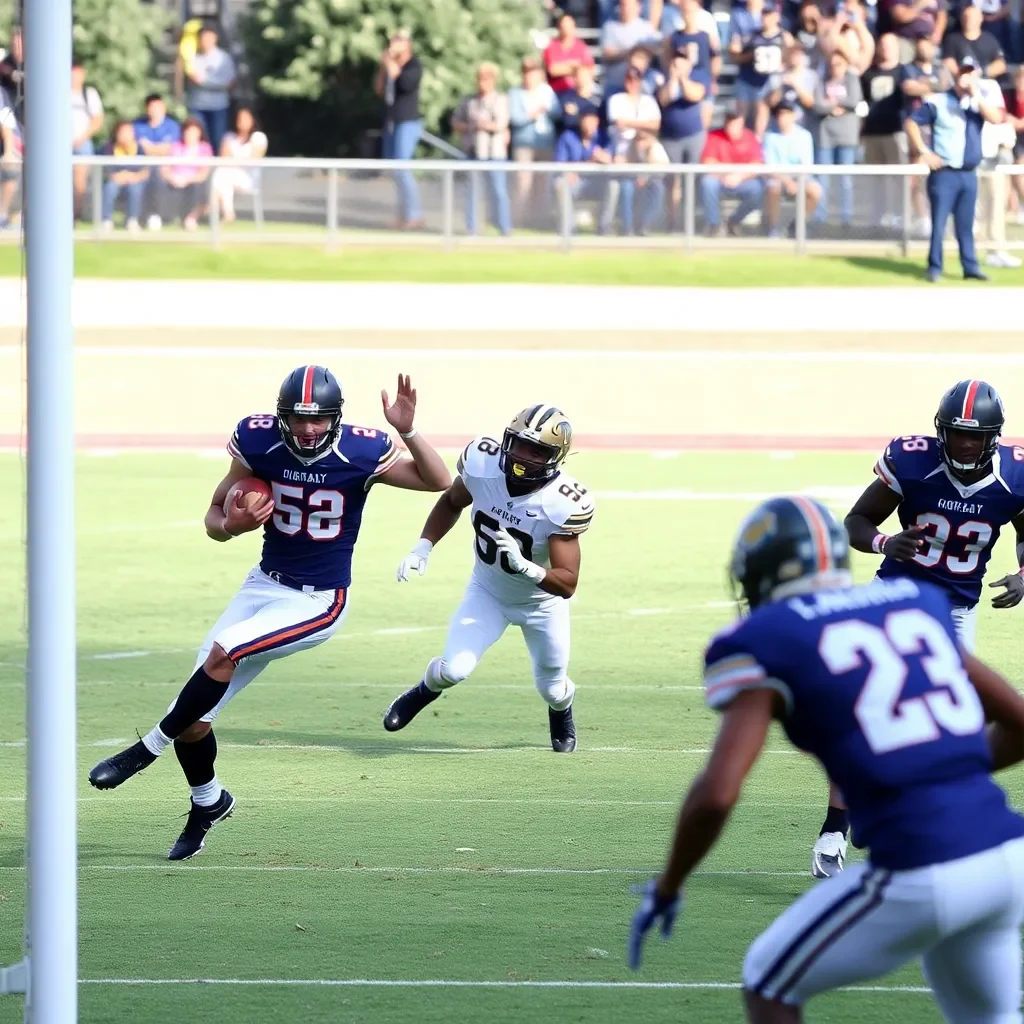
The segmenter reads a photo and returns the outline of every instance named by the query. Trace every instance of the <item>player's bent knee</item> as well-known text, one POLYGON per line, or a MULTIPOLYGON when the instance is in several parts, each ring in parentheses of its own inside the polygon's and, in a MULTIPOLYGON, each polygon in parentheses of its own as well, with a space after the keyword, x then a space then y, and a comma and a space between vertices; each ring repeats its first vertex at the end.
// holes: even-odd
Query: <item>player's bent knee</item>
POLYGON ((212 729, 212 723, 203 721, 198 721, 184 730, 178 737, 179 741, 185 743, 196 743, 203 739, 212 729))
POLYGON ((574 683, 560 670, 549 675, 538 673, 535 679, 535 685, 540 695, 549 706, 555 710, 563 710, 571 705, 575 691, 574 683))
POLYGON ((213 679, 224 682, 228 681, 233 674, 236 667, 235 663, 219 644, 214 643, 207 657, 203 667, 205 672, 213 679))
POLYGON ((442 687, 452 686, 466 679, 475 669, 478 663, 478 657, 473 652, 461 652, 448 659, 441 659, 437 673, 442 687))

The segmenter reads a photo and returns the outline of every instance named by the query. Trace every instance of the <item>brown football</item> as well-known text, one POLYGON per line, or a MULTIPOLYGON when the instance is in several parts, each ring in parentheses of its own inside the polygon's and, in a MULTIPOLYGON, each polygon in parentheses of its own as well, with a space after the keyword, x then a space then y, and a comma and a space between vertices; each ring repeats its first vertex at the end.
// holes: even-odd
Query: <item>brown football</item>
POLYGON ((227 509, 235 500, 235 496, 240 493, 243 495, 242 505, 247 508, 254 504, 262 497, 272 497, 272 490, 269 484, 262 480, 254 477, 248 477, 239 481, 230 488, 224 502, 225 514, 227 509))

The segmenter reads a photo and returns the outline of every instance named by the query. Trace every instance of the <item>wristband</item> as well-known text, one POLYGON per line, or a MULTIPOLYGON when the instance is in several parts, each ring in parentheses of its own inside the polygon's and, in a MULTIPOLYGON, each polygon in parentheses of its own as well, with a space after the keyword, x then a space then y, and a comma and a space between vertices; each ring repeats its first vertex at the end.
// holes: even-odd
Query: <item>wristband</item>
POLYGON ((408 440, 412 438, 417 435, 418 431, 415 427, 410 432, 406 433, 400 433, 400 437, 404 440, 408 440))
POLYGON ((879 533, 877 533, 873 539, 871 547, 873 552, 884 554, 884 545, 890 538, 886 535, 879 533))
POLYGON ((411 554, 420 557, 427 558, 430 554, 434 545, 428 539, 421 537, 416 543, 413 548, 411 554))

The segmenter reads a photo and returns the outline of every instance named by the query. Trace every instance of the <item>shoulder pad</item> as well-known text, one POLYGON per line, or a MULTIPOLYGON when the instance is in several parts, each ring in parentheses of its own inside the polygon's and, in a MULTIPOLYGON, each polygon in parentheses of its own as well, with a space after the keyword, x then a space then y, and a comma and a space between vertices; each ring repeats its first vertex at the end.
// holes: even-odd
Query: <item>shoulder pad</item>
POLYGON ((499 466, 500 442, 486 436, 481 436, 470 442, 459 456, 456 467, 458 474, 467 485, 470 479, 488 478, 501 475, 499 466))
POLYGON ((595 508, 595 502, 588 490, 572 478, 562 473, 548 486, 548 492, 545 496, 545 509, 560 534, 574 536, 584 533, 591 525, 595 508))
POLYGON ((1013 495, 1024 499, 1024 446, 1000 445, 998 449, 999 465, 999 475, 1013 495))
POLYGON ((910 435, 894 438, 887 447, 875 465, 874 472, 891 490, 902 496, 904 482, 923 479, 942 465, 937 439, 933 436, 921 435, 910 435))
POLYGON ((281 441, 277 417, 273 414, 257 414, 241 419, 227 445, 227 450, 232 457, 248 466, 251 457, 264 455, 281 441))
POLYGON ((761 617, 755 613, 718 633, 712 640, 705 652, 704 661, 705 700, 711 709, 724 711, 741 692, 753 689, 772 689, 782 696, 788 713, 793 704, 792 692, 787 684, 771 675, 761 662, 755 650, 761 617))
POLYGON ((343 424, 341 438, 344 443, 344 455, 347 460, 368 472, 370 479, 376 478, 394 466, 402 458, 402 451, 393 441, 388 432, 374 428, 369 428, 356 425, 343 424))

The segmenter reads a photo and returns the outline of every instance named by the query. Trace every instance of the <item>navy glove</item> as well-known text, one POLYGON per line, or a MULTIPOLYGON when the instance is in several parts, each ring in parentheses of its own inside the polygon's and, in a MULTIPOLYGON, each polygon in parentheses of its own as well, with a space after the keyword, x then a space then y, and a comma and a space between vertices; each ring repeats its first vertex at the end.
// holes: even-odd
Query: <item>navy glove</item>
POLYGON ((643 899, 640 907, 633 918, 628 949, 628 965, 634 970, 639 969, 642 956, 643 942, 649 930, 660 920, 661 935, 665 940, 671 936, 674 923, 682 904, 682 895, 678 894, 669 900, 665 900, 657 891, 657 880, 653 879, 644 885, 632 887, 631 891, 642 895, 643 899))

